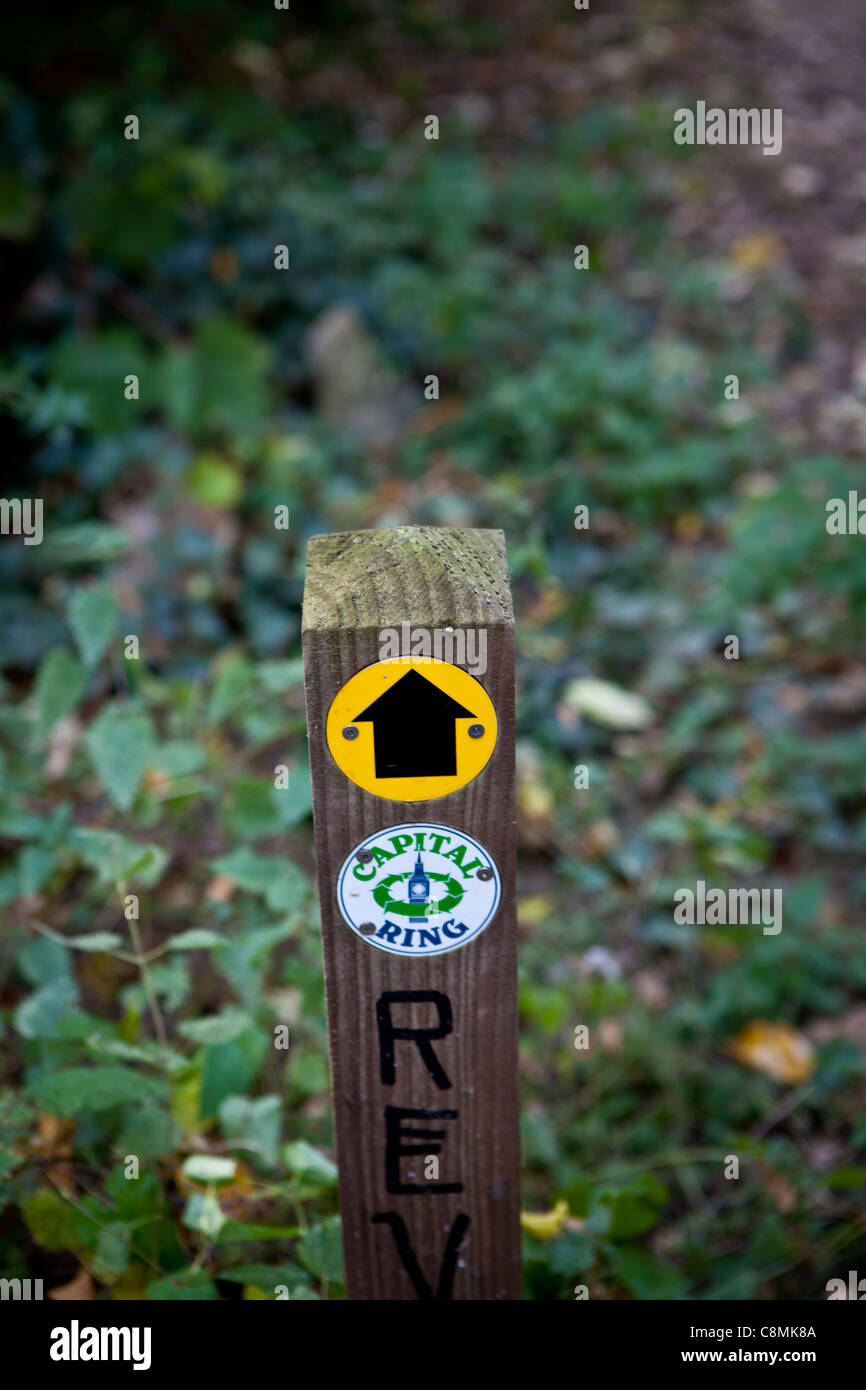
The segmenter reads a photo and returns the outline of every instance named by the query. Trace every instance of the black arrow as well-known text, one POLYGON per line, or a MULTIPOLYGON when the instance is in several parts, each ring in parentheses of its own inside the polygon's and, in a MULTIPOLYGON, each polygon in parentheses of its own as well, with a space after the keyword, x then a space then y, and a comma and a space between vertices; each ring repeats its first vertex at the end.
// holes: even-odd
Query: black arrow
POLYGON ((456 719, 477 717, 437 686, 412 669, 354 718, 353 723, 372 722, 374 732, 376 778, 456 776, 456 719))

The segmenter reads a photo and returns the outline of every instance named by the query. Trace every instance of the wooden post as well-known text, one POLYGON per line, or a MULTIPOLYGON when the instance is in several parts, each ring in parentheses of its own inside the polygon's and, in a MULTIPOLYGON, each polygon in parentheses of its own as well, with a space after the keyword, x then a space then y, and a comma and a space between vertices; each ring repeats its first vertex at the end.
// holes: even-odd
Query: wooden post
POLYGON ((303 615, 303 646, 334 1109, 348 1299, 405 1300, 436 1297, 469 1300, 520 1299, 515 873, 513 616, 502 532, 408 527, 318 536, 309 544, 303 615))

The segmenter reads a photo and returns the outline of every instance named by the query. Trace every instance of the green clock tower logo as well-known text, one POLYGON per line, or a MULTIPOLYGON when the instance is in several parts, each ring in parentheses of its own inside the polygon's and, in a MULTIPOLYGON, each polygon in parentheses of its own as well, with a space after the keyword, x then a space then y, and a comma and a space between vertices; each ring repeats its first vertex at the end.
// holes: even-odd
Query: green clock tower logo
POLYGON ((399 955, 436 955, 455 949, 472 939, 489 923, 498 908, 501 890, 498 871, 490 855, 471 837, 452 828, 428 824, 410 824, 388 828, 370 836, 345 861, 336 886, 341 914, 349 927, 372 946, 399 955))

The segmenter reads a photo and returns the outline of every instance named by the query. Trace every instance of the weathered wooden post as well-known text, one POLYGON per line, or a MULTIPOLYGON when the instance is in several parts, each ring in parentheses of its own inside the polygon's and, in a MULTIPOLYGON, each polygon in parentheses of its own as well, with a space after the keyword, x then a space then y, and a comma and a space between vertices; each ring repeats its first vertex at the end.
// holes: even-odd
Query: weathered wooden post
POLYGON ((305 675, 334 1108, 348 1299, 520 1299, 515 876, 513 619, 503 534, 496 531, 401 527, 315 537, 309 545, 303 617, 305 675))

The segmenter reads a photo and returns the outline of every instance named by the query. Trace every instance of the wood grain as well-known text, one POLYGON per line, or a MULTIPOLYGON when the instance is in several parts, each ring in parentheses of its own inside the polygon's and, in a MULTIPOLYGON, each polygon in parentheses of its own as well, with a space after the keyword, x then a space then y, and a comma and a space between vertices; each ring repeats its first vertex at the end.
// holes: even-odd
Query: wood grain
MULTIPOLYGON (((457 1300, 520 1299, 515 873, 513 620, 503 536, 500 532, 405 527, 313 538, 308 551, 303 624, 303 648, 334 1109, 348 1299, 416 1299, 420 1294, 398 1253, 391 1215, 402 1218, 417 1262, 434 1295, 447 1242, 459 1212, 470 1218, 460 1243, 450 1296, 457 1300), (496 707, 500 733, 489 764, 470 785, 446 797, 419 803, 393 802, 365 793, 344 776, 327 750, 324 728, 330 702, 355 672, 379 660, 380 629, 407 622, 423 627, 487 628, 487 673, 479 677, 496 707), (416 959, 387 954, 368 945, 344 925, 335 896, 336 877, 346 857, 369 833, 412 820, 437 822, 470 833, 491 854, 501 873, 502 899, 496 917, 474 940, 448 954, 416 959), (437 1090, 412 1043, 397 1043, 395 1084, 381 1082, 376 1002, 384 992, 427 989, 447 994, 453 1010, 453 1032, 433 1045, 453 1085, 449 1090, 437 1090), (390 1194, 385 1189, 385 1107, 456 1109, 457 1119, 445 1123, 439 1185, 459 1181, 464 1191, 390 1194)), ((429 1004, 400 1004, 401 1026, 432 1026, 436 1010, 429 1004)))

